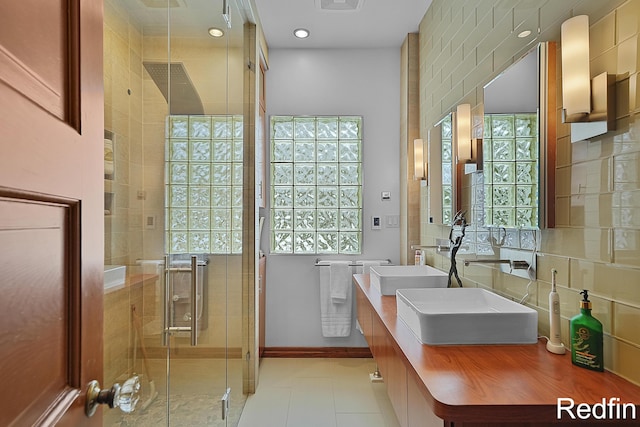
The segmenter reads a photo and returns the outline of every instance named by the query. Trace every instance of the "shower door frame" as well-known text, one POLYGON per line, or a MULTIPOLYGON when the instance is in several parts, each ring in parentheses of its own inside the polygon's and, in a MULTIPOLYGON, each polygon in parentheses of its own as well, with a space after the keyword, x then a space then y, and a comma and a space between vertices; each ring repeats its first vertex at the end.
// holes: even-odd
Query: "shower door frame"
MULTIPOLYGON (((241 114, 244 118, 243 163, 243 182, 242 253, 234 256, 239 257, 233 263, 241 268, 235 276, 242 303, 242 316, 240 330, 239 358, 242 364, 242 386, 232 392, 245 395, 255 391, 257 364, 257 326, 255 320, 256 306, 255 302, 257 278, 258 245, 255 241, 258 213, 254 195, 255 191, 255 162, 253 145, 255 141, 254 128, 256 106, 251 104, 255 98, 256 88, 255 72, 252 68, 241 65, 237 74, 228 73, 226 79, 227 88, 233 80, 235 86, 241 86, 243 100, 233 101, 240 106, 241 111, 233 111, 234 114, 241 114)), ((252 63, 251 57, 255 57, 256 36, 255 25, 250 22, 252 13, 246 13, 244 1, 241 8, 236 0, 232 0, 231 5, 232 22, 242 34, 243 43, 238 54, 242 56, 241 64, 252 63)), ((167 64, 172 63, 171 44, 173 35, 169 29, 171 24, 169 20, 167 24, 168 32, 163 36, 167 41, 167 64)), ((169 376, 172 360, 171 352, 175 350, 171 345, 165 348, 166 358, 166 371, 169 376)), ((143 223, 149 224, 145 211, 144 205, 147 197, 146 190, 138 193, 138 198, 143 204, 143 223)), ((162 257, 151 248, 142 259, 158 259, 162 257)), ((160 228, 164 228, 161 214, 157 214, 158 221, 151 221, 160 228)), ((163 275, 159 266, 160 285, 158 289, 166 289, 163 283, 163 275)), ((158 357, 161 347, 151 349, 152 357, 158 357)), ((149 242, 158 240, 142 238, 143 249, 149 242)), ((167 376, 167 393, 171 397, 170 383, 171 379, 167 376)), ((170 425, 169 409, 169 400, 167 400, 167 425, 170 425)), ((222 399, 228 389, 216 390, 222 399)), ((227 365, 229 349, 227 344, 224 351, 227 365)), ((178 352, 189 352, 189 343, 182 351, 179 347, 178 352)), ((195 357, 204 351, 195 347, 195 357)), ((167 104, 171 102, 170 91, 167 91, 167 104)), ((222 13, 223 0, 217 0, 222 13)), ((167 106, 167 117, 170 116, 171 107, 167 106)), ((228 113, 230 104, 227 98, 226 108, 228 113)), ((229 378, 228 366, 224 375, 229 378)), ((141 54, 141 62, 148 58, 141 54)), ((230 66, 228 58, 226 66, 228 71, 230 66)), ((166 295, 160 299, 165 300, 170 296, 166 295)), ((222 259, 218 255, 210 258, 222 259)), ((166 18, 170 20, 170 10, 166 18)), ((223 315, 228 320, 228 312, 223 315)), ((211 262, 209 269, 214 268, 211 262)), ((227 55, 230 49, 227 45, 227 55)), ((142 85, 147 90, 148 86, 142 85)), ((215 314, 210 312, 210 317, 215 314)))
MULTIPOLYGON (((255 26, 249 23, 249 18, 236 0, 231 0, 228 11, 230 19, 228 21, 235 29, 227 28, 228 33, 241 31, 243 40, 240 52, 230 53, 238 47, 231 46, 227 41, 227 89, 226 114, 229 119, 239 114, 243 115, 243 130, 242 219, 242 253, 207 254, 209 283, 204 284, 204 294, 213 293, 212 289, 206 288, 214 283, 225 288, 225 344, 224 352, 226 384, 224 388, 215 391, 220 397, 219 409, 228 423, 229 415, 229 396, 245 395, 255 391, 255 378, 257 363, 257 351, 255 325, 255 296, 256 277, 258 273, 257 262, 257 245, 255 241, 256 230, 258 226, 255 190, 255 155, 253 147, 255 140, 254 126, 256 111, 256 80, 255 67, 243 67, 233 71, 234 61, 242 57, 241 63, 252 62, 251 58, 255 56, 255 26), (235 292, 240 292, 242 317, 240 328, 241 337, 232 334, 238 325, 230 327, 230 317, 235 309, 230 306, 230 298, 235 292), (242 78, 242 111, 234 110, 231 105, 240 101, 230 95, 231 85, 237 85, 242 78), (224 286, 216 281, 216 268, 221 262, 225 264, 226 272, 226 281, 224 286), (242 370, 234 374, 230 364, 234 358, 239 358, 242 364, 242 370), (230 388, 234 376, 242 374, 242 386, 230 388), (241 345, 230 347, 230 341, 236 342, 239 337, 241 345)), ((177 360, 171 358, 171 350, 170 344, 167 348, 167 394, 171 391, 171 364, 177 360)), ((190 328, 196 327, 196 331, 192 333, 190 348, 197 343, 197 330, 196 322, 191 322, 190 328)), ((209 306, 209 318, 211 322, 221 315, 209 306)), ((170 37, 169 44, 169 63, 173 62, 170 37)), ((231 414, 232 420, 238 421, 240 414, 231 414)), ((169 97, 169 114, 173 115, 170 95, 169 97)), ((228 4, 228 0, 219 0, 220 6, 228 4)), ((169 245, 165 243, 166 253, 170 256, 169 245)), ((202 93, 202 97, 205 102, 208 94, 202 93)), ((209 295, 209 305, 213 300, 213 295, 209 295)), ((168 415, 167 422, 171 425, 171 419, 168 415)), ((217 110, 214 114, 225 114, 217 110)), ((196 87, 199 81, 193 80, 196 87)), ((195 346, 196 355, 199 348, 195 346)), ((209 324, 210 330, 214 323, 209 324)))

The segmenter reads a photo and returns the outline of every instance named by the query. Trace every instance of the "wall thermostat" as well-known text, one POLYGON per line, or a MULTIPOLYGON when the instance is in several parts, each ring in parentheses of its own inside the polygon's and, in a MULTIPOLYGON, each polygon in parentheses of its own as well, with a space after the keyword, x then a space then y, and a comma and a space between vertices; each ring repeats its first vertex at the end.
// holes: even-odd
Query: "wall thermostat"
POLYGON ((371 229, 381 229, 381 217, 377 216, 372 216, 371 227, 371 229))
POLYGON ((381 198, 383 201, 387 201, 390 200, 391 196, 390 191, 385 191, 381 192, 381 198))

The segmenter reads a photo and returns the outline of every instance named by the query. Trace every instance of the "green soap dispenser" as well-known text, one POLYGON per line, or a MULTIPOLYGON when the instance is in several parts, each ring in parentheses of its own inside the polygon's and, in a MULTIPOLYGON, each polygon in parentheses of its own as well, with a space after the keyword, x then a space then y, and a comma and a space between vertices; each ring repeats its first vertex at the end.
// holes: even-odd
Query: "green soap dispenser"
POLYGON ((595 371, 604 371, 603 352, 603 335, 601 322, 594 318, 591 314, 591 303, 588 298, 588 291, 584 290, 579 293, 583 295, 583 299, 580 303, 580 313, 572 318, 570 322, 571 350, 572 364, 595 371))

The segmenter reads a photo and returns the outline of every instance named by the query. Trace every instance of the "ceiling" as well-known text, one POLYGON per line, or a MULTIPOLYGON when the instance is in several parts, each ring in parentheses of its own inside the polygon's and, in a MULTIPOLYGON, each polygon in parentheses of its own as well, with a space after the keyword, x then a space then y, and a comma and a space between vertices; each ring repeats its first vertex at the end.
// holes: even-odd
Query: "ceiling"
POLYGON ((170 27, 171 37, 198 38, 207 40, 212 44, 224 47, 229 43, 236 46, 242 44, 244 35, 242 24, 243 17, 247 14, 246 8, 247 1, 237 1, 237 7, 230 8, 232 28, 229 29, 222 15, 223 7, 223 0, 105 0, 105 4, 114 6, 105 8, 106 13, 122 13, 141 27, 145 37, 166 37, 170 27), (209 36, 207 30, 211 27, 224 29, 226 36, 219 39, 215 39, 209 36))
MULTIPOLYGON (((253 0, 255 7, 250 6, 252 0, 236 0, 235 7, 231 7, 233 24, 243 21, 241 15, 250 15, 256 11, 261 22, 269 48, 371 48, 400 47, 408 33, 418 31, 419 24, 432 0, 253 0), (308 29, 311 33, 309 38, 303 40, 293 37, 293 30, 302 27, 308 29), (327 10, 326 8, 344 8, 355 5, 356 10, 327 10)), ((223 29, 226 25, 222 17, 222 0, 108 0, 118 10, 122 10, 142 26, 145 36, 166 36, 168 22, 170 22, 172 37, 208 37, 206 30, 214 25, 223 29), (166 11, 170 10, 170 21, 166 11)), ((231 43, 241 43, 242 26, 234 25, 230 35, 240 40, 231 43)), ((223 39, 217 43, 225 43, 223 39)))
POLYGON ((419 24, 432 0, 254 0, 267 42, 270 49, 279 48, 371 48, 400 47, 408 33, 417 32, 419 24), (308 29, 311 35, 306 39, 298 39, 293 36, 293 30, 300 27, 308 29), (356 5, 357 10, 328 10, 317 7, 321 3, 330 8, 345 8, 356 5))

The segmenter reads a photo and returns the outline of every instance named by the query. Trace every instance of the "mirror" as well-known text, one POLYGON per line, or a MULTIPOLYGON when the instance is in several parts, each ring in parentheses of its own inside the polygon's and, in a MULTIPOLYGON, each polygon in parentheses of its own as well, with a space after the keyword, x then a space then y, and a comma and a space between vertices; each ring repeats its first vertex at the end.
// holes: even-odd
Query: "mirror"
POLYGON ((454 171, 453 143, 452 114, 449 113, 429 130, 427 142, 428 161, 430 166, 428 170, 428 201, 428 211, 427 215, 429 223, 438 224, 449 224, 453 221, 456 204, 456 191, 457 177, 454 171))
POLYGON ((465 164, 456 164, 454 114, 448 114, 429 131, 429 172, 429 202, 428 221, 434 224, 450 225, 454 212, 467 209, 470 224, 490 230, 521 229, 533 230, 553 226, 554 199, 553 184, 553 168, 546 165, 555 165, 555 43, 541 43, 490 82, 484 88, 484 103, 472 108, 472 136, 477 137, 473 145, 480 147, 481 154, 475 157, 477 172, 465 173, 465 164))
POLYGON ((519 228, 533 228, 538 227, 539 152, 538 101, 538 59, 537 50, 533 50, 484 87, 484 122, 482 138, 483 154, 483 163, 481 168, 483 172, 483 188, 477 188, 477 192, 484 196, 483 210, 477 216, 478 223, 490 227, 519 228))

